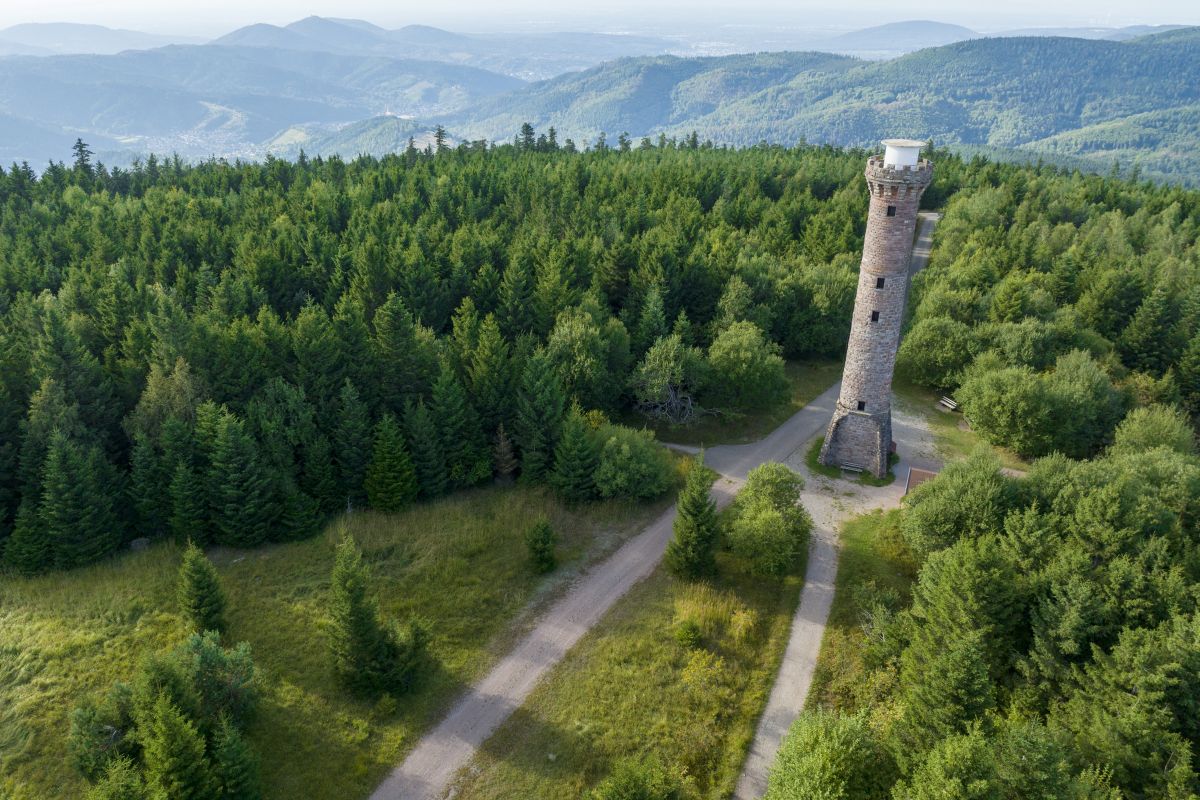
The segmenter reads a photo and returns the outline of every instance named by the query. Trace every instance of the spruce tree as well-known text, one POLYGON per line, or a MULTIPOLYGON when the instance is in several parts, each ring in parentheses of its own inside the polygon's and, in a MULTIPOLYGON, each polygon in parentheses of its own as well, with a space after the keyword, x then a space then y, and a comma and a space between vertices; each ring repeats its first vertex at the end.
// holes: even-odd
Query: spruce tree
POLYGON ((419 338, 418 322, 398 294, 391 293, 383 305, 377 309, 373 320, 375 333, 372 339, 375 372, 373 383, 377 387, 379 402, 375 407, 377 411, 382 408, 399 413, 407 400, 426 392, 431 377, 423 357, 423 348, 419 338))
POLYGON ((521 451, 522 478, 531 482, 545 481, 552 466, 554 450, 557 446, 565 408, 565 396, 551 360, 544 350, 539 350, 529 360, 524 372, 517 398, 516 439, 521 451))
POLYGON ((348 378, 343 384, 339 397, 339 410, 337 426, 334 432, 334 458, 337 465, 343 492, 350 505, 365 503, 365 477, 371 449, 371 426, 369 412, 353 383, 348 378))
POLYGON ((196 472, 188 463, 181 461, 176 466, 169 485, 168 491, 170 502, 169 529, 174 539, 179 542, 190 540, 204 545, 210 541, 210 529, 205 512, 203 487, 196 472))
POLYGON ((205 754, 205 741, 193 723, 164 695, 160 695, 154 704, 144 727, 139 728, 139 737, 142 744, 146 780, 151 789, 172 800, 213 800, 215 789, 212 773, 205 754))
POLYGON ((1124 362, 1131 367, 1160 377, 1178 356, 1177 338, 1174 334, 1174 327, 1178 315, 1166 288, 1161 286, 1154 289, 1145 299, 1120 337, 1119 348, 1124 362))
POLYGON ((140 535, 150 537, 159 536, 167 526, 162 512, 169 506, 164 502, 163 489, 170 482, 170 474, 165 471, 163 460, 148 436, 137 435, 130 455, 131 465, 129 492, 136 515, 136 529, 140 535))
POLYGON ((583 502, 594 498, 596 491, 594 475, 599 461, 599 453, 596 441, 585 420, 579 406, 574 406, 563 424, 561 437, 555 451, 554 470, 550 478, 551 483, 565 499, 571 502, 583 502))
POLYGON ((532 330, 535 322, 533 308, 534 283, 531 271, 524 259, 518 257, 513 259, 503 273, 500 289, 499 312, 497 316, 503 333, 510 339, 532 330))
POLYGON ((406 410, 405 425, 411 446, 413 462, 420 496, 424 498, 432 498, 442 495, 448 490, 449 482, 445 459, 437 428, 430 412, 423 400, 419 399, 416 403, 411 403, 406 410))
POLYGON ((503 423, 498 426, 493 447, 493 470, 496 477, 502 483, 511 484, 518 466, 513 450, 512 443, 505 430, 503 423))
POLYGON ((511 358, 509 345, 504 339, 494 316, 488 315, 481 325, 477 344, 471 355, 468 372, 472 398, 477 406, 484 429, 491 431, 510 419, 512 394, 511 358))
POLYGON ((448 364, 444 364, 433 388, 431 411, 437 427, 442 450, 451 484, 456 487, 466 487, 476 484, 490 474, 490 461, 487 448, 478 417, 453 369, 448 364))
POLYGON ((274 483, 261 462, 255 443, 245 431, 243 421, 226 411, 217 422, 209 469, 207 494, 216 541, 220 544, 241 547, 255 546, 267 540, 279 512, 274 483))
POLYGON ((141 771, 130 758, 122 756, 109 761, 100 780, 91 787, 86 796, 86 800, 151 800, 149 791, 144 782, 141 771))
POLYGON ((204 553, 195 543, 189 542, 184 552, 178 575, 177 597, 181 613, 193 630, 198 632, 209 631, 223 632, 225 625, 224 617, 225 599, 216 570, 204 553))
POLYGON ((277 523, 271 527, 276 541, 298 541, 313 535, 319 530, 322 518, 318 503, 289 478, 280 481, 277 485, 276 494, 279 506, 279 517, 277 523))
POLYGON ((715 560, 714 555, 719 531, 715 503, 709 496, 714 474, 703 465, 702 457, 693 463, 688 473, 685 485, 678 497, 673 539, 668 545, 665 556, 668 569, 676 576, 687 579, 701 578, 715 573, 715 560))
POLYGON ((41 522, 50 543, 55 565, 60 568, 70 568, 93 562, 113 551, 120 544, 122 527, 113 505, 118 479, 115 469, 110 465, 97 445, 81 446, 69 440, 64 434, 56 433, 52 438, 42 478, 41 522))
POLYGON ((324 514, 330 514, 339 510, 344 502, 340 485, 335 474, 332 447, 328 438, 323 433, 317 433, 303 444, 303 465, 301 477, 301 489, 316 501, 319 511, 324 514))
POLYGON ((371 459, 366 478, 366 486, 370 505, 377 510, 392 513, 400 511, 414 501, 419 491, 413 464, 406 447, 399 425, 391 414, 385 414, 376 427, 371 459))
POLYGON ((402 691, 408 688, 425 648, 427 637, 421 625, 410 624, 407 634, 402 638, 380 621, 377 605, 369 594, 367 569, 353 540, 347 536, 338 544, 331 582, 330 609, 331 613, 330 644, 334 672, 340 682, 350 688, 364 692, 402 691))
POLYGON ((18 508, 15 520, 13 532, 8 539, 3 553, 6 562, 19 573, 29 575, 40 573, 53 567, 53 553, 51 541, 46 528, 38 511, 36 501, 26 497, 18 508))
POLYGON ((547 573, 553 570, 556 564, 555 548, 557 541, 557 536, 547 519, 539 520, 525 532, 526 545, 529 552, 531 563, 537 573, 547 573))
POLYGON ((1180 393, 1184 407, 1193 417, 1200 418, 1200 333, 1197 333, 1189 343, 1180 361, 1177 377, 1180 393))
POLYGON ((241 734, 227 717, 223 717, 217 729, 212 746, 213 770, 219 800, 260 800, 261 792, 257 761, 241 734))
POLYGON ((634 355, 639 358, 660 338, 668 334, 668 325, 661 290, 656 286, 652 286, 646 294, 634 333, 633 342, 634 355))

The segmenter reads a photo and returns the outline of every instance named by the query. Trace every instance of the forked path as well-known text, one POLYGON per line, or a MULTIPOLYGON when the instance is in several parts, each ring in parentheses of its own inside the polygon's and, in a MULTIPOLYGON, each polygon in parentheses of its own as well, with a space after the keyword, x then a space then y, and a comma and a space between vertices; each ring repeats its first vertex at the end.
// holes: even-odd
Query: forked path
MULTIPOLYGON (((470 687, 441 722, 425 736, 371 796, 372 800, 432 800, 443 797, 452 781, 488 737, 522 704, 542 678, 624 594, 656 568, 673 533, 674 505, 606 561, 589 571, 538 621, 532 631, 482 679, 470 687)), ((729 504, 750 470, 766 461, 789 461, 798 448, 820 433, 832 412, 839 386, 833 386, 763 439, 752 444, 714 447, 706 451, 706 463, 721 475, 711 491, 719 506, 729 504)), ((814 538, 799 615, 812 613, 822 632, 828 613, 836 567, 836 537, 830 532, 827 546, 832 549, 832 562, 819 550, 820 532, 814 538), (830 600, 824 600, 823 612, 809 597, 809 581, 827 583, 830 600), (815 573, 820 567, 830 574, 815 573)), ((788 653, 800 649, 802 657, 815 663, 821 635, 798 638, 794 627, 788 653)), ((788 685, 803 698, 798 679, 787 673, 787 656, 775 686, 788 685)), ((821 518, 811 505, 807 492, 804 501, 817 519, 821 518)), ((777 736, 771 754, 778 746, 777 736)))
MULTIPOLYGON (((892 469, 897 479, 887 487, 874 487, 812 474, 806 467, 804 457, 810 440, 818 434, 813 432, 787 463, 807 479, 800 498, 814 521, 800 605, 793 619, 789 641, 735 791, 735 800, 756 800, 766 792, 769 771, 788 728, 802 710, 810 689, 834 595, 838 560, 838 529, 847 519, 877 508, 896 508, 903 496, 904 483, 910 467, 938 470, 940 463, 936 459, 931 432, 921 416, 898 405, 893 397, 893 435, 901 461, 892 469)), ((926 267, 931 252, 933 231, 941 215, 922 212, 909 272, 910 276, 926 267)), ((805 408, 819 410, 823 422, 831 416, 840 383, 805 408)))

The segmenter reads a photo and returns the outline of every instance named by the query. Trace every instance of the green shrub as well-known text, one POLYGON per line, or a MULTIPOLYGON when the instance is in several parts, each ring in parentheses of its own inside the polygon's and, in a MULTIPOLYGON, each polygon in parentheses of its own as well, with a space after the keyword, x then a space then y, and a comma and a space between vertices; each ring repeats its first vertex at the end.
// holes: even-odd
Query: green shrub
POLYGON ((870 800, 886 798, 895 773, 894 765, 869 724, 865 714, 847 716, 839 712, 818 709, 806 711, 795 721, 784 739, 770 773, 768 788, 763 800, 781 800, 851 798, 870 800))
POLYGON ((674 629, 674 635, 677 642, 683 647, 687 649, 692 649, 699 646, 702 638, 701 630, 699 624, 693 620, 689 619, 683 619, 675 624, 674 629))
POLYGON ((609 777, 596 787, 591 794, 592 800, 678 800, 681 796, 680 780, 668 772, 657 760, 648 757, 639 759, 627 759, 619 762, 609 777))
POLYGON ((749 472, 746 485, 739 494, 735 506, 735 514, 725 534, 730 550, 750 564, 753 572, 760 575, 782 575, 793 565, 805 546, 811 529, 811 519, 799 502, 799 491, 803 484, 802 479, 783 464, 766 463, 749 472))
POLYGON ((223 631, 225 600, 216 571, 201 549, 189 541, 180 566, 177 593, 181 613, 195 631, 223 631))
POLYGON ((557 536, 549 522, 543 518, 528 529, 525 534, 525 540, 529 553, 531 562, 536 572, 541 573, 547 573, 553 570, 556 565, 555 547, 557 542, 557 536))
POLYGON ((661 495, 670 487, 672 476, 672 462, 666 450, 656 442, 652 433, 617 425, 606 425, 598 431, 602 444, 599 463, 595 473, 595 484, 600 496, 607 498, 647 499, 661 495))
POLYGON ((1196 454, 1196 435, 1184 414, 1177 409, 1165 406, 1132 409, 1114 432, 1114 441, 1111 449, 1112 453, 1135 453, 1159 447, 1165 447, 1185 455, 1196 454))
POLYGON ((765 407, 780 401, 786 396, 788 389, 785 366, 777 345, 765 338, 761 330, 751 322, 734 322, 718 335, 710 347, 708 354, 708 384, 704 395, 708 404, 736 409, 751 409, 765 407))

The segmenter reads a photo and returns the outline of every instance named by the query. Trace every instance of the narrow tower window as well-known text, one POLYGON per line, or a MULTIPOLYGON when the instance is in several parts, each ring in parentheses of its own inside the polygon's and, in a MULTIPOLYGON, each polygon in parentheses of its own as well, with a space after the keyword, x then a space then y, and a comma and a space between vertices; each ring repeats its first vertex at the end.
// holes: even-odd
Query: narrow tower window
POLYGON ((885 278, 879 276, 876 281, 876 289, 880 289, 884 288, 885 284, 885 278))
POLYGON ((880 312, 876 310, 871 312, 871 322, 879 322, 880 312))
POLYGON ((890 205, 887 207, 887 211, 886 215, 889 217, 894 217, 896 214, 896 206, 890 205))
POLYGON ((860 399, 857 403, 857 411, 865 411, 866 407, 866 402, 860 399))

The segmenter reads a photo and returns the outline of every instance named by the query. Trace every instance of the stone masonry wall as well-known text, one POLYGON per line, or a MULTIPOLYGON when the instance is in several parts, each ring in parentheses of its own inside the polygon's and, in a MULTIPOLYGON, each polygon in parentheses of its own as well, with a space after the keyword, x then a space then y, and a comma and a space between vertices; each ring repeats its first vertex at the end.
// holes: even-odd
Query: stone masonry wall
POLYGON ((932 175, 932 164, 921 160, 916 167, 901 169, 884 166, 881 156, 869 159, 866 172, 870 201, 862 262, 840 395, 821 453, 821 462, 832 465, 851 464, 868 469, 880 478, 886 471, 891 442, 890 405, 892 380, 908 289, 908 272, 920 198, 932 175))

